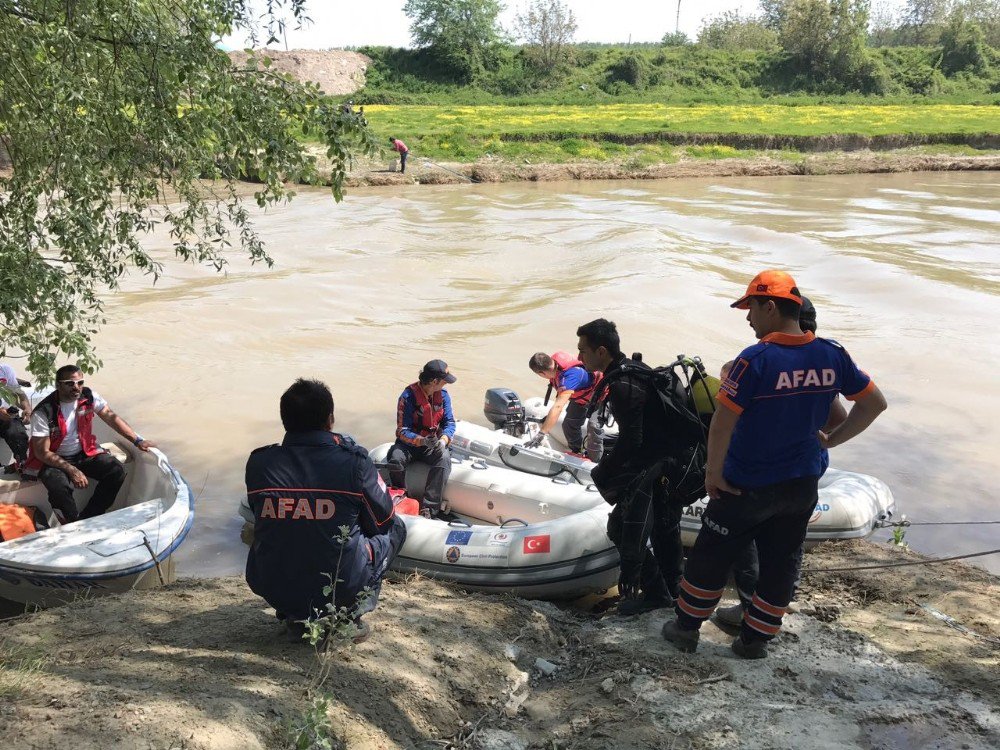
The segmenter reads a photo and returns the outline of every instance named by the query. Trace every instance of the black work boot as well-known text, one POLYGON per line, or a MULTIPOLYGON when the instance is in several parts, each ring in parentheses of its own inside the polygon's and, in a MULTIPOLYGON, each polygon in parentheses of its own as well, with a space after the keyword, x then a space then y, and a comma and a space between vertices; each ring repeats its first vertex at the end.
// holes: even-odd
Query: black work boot
POLYGON ((762 640, 753 640, 748 642, 744 641, 742 637, 737 637, 731 645, 732 651, 742 658, 747 659, 764 659, 767 655, 767 642, 762 640))
POLYGON ((302 621, 285 620, 286 638, 289 643, 301 643, 305 642, 306 628, 302 621))
POLYGON ((629 617, 655 610, 672 607, 674 603, 672 598, 667 594, 652 593, 648 595, 644 594, 640 597, 622 600, 618 605, 617 611, 620 616, 629 617))
POLYGON ((676 618, 667 621, 662 628, 662 634, 664 638, 682 652, 689 653, 693 653, 696 651, 700 637, 700 630, 684 630, 679 627, 676 618))

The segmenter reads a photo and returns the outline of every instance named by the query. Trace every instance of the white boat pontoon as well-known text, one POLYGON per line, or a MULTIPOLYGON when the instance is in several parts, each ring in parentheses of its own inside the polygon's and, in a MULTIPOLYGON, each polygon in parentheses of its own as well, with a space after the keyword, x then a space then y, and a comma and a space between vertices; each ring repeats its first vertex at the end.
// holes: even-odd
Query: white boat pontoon
MULTIPOLYGON (((0 598, 41 606, 56 604, 87 596, 99 595, 158 585, 173 580, 174 570, 171 556, 190 530, 194 516, 194 497, 188 484, 170 464, 166 456, 156 448, 144 453, 123 439, 97 418, 93 428, 100 444, 124 464, 127 477, 112 508, 104 515, 60 526, 47 499, 47 491, 39 481, 23 479, 18 474, 0 475, 0 504, 15 504, 38 509, 51 528, 0 543, 0 598)), ((74 493, 79 508, 84 508, 96 484, 92 481, 90 486, 74 493)), ((7 465, 11 457, 6 444, 0 441, 0 465, 7 465)))

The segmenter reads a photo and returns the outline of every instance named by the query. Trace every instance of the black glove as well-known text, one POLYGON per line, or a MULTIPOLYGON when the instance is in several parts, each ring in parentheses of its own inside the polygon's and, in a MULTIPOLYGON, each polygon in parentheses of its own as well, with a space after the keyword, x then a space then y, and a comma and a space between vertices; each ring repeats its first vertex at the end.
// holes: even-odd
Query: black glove
POLYGON ((424 438, 423 446, 427 449, 432 452, 436 450, 439 446, 440 442, 437 436, 428 436, 424 438))
POLYGON ((620 573, 618 586, 619 594, 622 599, 633 599, 638 598, 641 584, 641 563, 622 560, 620 564, 620 573))
POLYGON ((536 448, 540 446, 545 438, 545 434, 539 431, 532 437, 524 442, 524 446, 527 448, 536 448))

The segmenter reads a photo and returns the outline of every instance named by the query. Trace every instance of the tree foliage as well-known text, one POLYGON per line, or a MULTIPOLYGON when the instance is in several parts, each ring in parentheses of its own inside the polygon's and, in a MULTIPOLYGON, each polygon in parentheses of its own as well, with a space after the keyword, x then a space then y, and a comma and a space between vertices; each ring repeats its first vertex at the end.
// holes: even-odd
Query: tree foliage
MULTIPOLYGON (((77 360, 88 372, 101 365, 91 348, 91 338, 103 321, 101 294, 116 287, 132 268, 156 278, 162 264, 141 245, 141 236, 157 227, 170 236, 177 257, 223 269, 231 247, 260 262, 271 264, 234 181, 245 174, 260 182, 252 199, 263 207, 291 198, 284 181, 310 182, 316 179, 316 159, 296 137, 300 130, 321 137, 333 167, 332 191, 337 200, 353 150, 375 148, 359 117, 342 112, 316 88, 269 70, 269 59, 257 53, 236 68, 215 41, 239 27, 274 37, 280 26, 273 16, 261 30, 242 0, 80 0, 64 3, 41 0, 0 0, 0 141, 13 167, 0 175, 0 356, 17 347, 28 355, 28 369, 44 380, 51 376, 57 353, 77 360)), ((270 0, 270 9, 286 6, 301 19, 303 0, 270 0)))
POLYGON ((682 31, 666 32, 661 39, 660 44, 664 47, 684 47, 690 45, 691 41, 685 32, 682 31))
POLYGON ((924 45, 937 44, 940 38, 940 33, 949 11, 950 0, 906 0, 902 14, 900 27, 905 43, 919 46, 924 45))
POLYGON ((641 88, 645 85, 648 65, 644 57, 634 52, 626 52, 611 63, 607 69, 607 83, 613 83, 620 82, 636 88, 641 88))
POLYGON ((983 43, 988 46, 1000 49, 1000 0, 963 0, 957 2, 951 14, 960 12, 966 20, 976 24, 983 31, 983 43))
POLYGON ((407 0, 404 9, 405 15, 411 19, 410 32, 415 47, 430 48, 442 66, 453 71, 460 80, 467 83, 478 72, 493 61, 501 34, 497 19, 504 6, 498 0, 407 0))
POLYGON ((956 8, 950 15, 947 23, 941 34, 942 57, 941 66, 943 73, 952 75, 959 72, 968 70, 979 72, 986 68, 983 31, 977 23, 970 21, 960 9, 956 8))
POLYGON ((527 46, 531 61, 543 72, 550 73, 566 60, 577 29, 576 19, 571 9, 559 0, 535 0, 521 13, 516 16, 515 28, 519 36, 527 46))
POLYGON ((789 0, 782 8, 779 32, 779 43, 790 59, 816 81, 834 83, 844 88, 872 92, 878 90, 882 83, 874 62, 868 55, 866 44, 869 6, 867 0, 789 0))
POLYGON ((711 49, 740 50, 775 50, 778 45, 778 35, 776 30, 768 27, 759 17, 744 15, 738 10, 730 10, 704 20, 698 34, 698 43, 711 49))

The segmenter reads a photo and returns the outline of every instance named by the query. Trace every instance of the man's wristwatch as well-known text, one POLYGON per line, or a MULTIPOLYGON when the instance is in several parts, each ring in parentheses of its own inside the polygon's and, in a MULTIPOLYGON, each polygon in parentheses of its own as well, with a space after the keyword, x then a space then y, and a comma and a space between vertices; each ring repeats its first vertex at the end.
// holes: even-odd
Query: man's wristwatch
POLYGON ((137 434, 133 441, 132 441, 135 446, 137 447, 145 440, 142 436, 137 434))

